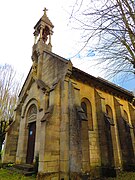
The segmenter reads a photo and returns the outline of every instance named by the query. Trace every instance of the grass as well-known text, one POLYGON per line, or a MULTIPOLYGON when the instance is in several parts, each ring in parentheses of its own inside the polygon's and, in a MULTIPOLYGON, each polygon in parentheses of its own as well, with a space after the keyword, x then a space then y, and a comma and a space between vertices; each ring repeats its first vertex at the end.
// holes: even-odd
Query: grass
POLYGON ((117 178, 108 178, 105 180, 135 180, 135 172, 125 172, 121 173, 117 178))
POLYGON ((1 168, 0 171, 0 180, 35 180, 37 179, 33 176, 29 177, 26 177, 20 174, 14 172, 10 170, 4 169, 1 168))
MULTIPOLYGON (((0 171, 0 180, 35 180, 37 179, 33 176, 29 177, 26 177, 20 174, 14 172, 10 170, 4 169, 1 168, 0 171)), ((121 173, 117 178, 105 178, 105 180, 135 180, 135 172, 123 172, 125 173, 121 173)))

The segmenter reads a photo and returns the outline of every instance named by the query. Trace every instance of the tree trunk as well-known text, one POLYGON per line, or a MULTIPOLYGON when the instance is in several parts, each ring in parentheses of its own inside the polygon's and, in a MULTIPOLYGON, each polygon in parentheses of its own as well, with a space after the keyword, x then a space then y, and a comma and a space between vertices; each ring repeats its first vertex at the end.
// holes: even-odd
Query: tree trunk
POLYGON ((2 143, 3 145, 2 138, 2 133, 0 131, 0 161, 2 156, 1 154, 2 152, 2 143))

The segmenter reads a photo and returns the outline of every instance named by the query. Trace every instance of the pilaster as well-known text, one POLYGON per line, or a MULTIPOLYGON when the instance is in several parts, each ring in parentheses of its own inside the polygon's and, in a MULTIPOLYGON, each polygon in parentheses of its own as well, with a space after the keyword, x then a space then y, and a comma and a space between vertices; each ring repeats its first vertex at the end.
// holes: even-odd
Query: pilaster
MULTIPOLYGON (((95 90, 96 107, 97 115, 98 126, 99 138, 100 152, 101 160, 101 164, 102 174, 103 176, 108 174, 108 176, 115 176, 115 168, 113 167, 117 167, 119 162, 118 155, 118 149, 116 141, 116 137, 115 124, 114 125, 110 123, 110 122, 105 119, 106 107, 105 99, 102 95, 102 93, 95 90)), ((113 118, 114 120, 114 117, 113 118)))
MULTIPOLYGON (((59 178, 60 164, 60 81, 51 91, 50 89, 49 98, 49 106, 47 110, 45 112, 44 116, 41 120, 41 136, 42 140, 40 140, 40 149, 39 162, 39 166, 38 177, 42 176, 47 179, 51 178, 51 177, 55 179, 59 178)), ((46 99, 47 101, 47 96, 46 99)))
POLYGON ((105 131, 104 133, 105 125, 104 119, 105 105, 105 100, 95 89, 95 96, 96 104, 97 116, 98 126, 99 138, 100 150, 101 166, 105 166, 107 164, 108 160, 107 154, 104 152, 107 152, 106 140, 105 131))
POLYGON ((120 156, 122 168, 125 170, 132 170, 134 165, 133 166, 134 162, 134 158, 133 145, 131 134, 131 130, 130 128, 131 128, 124 119, 124 114, 123 105, 120 103, 118 98, 114 98, 114 100, 116 116, 118 131, 118 135, 120 146, 120 156))
POLYGON ((81 174, 82 162, 82 157, 81 140, 81 123, 77 117, 76 108, 76 106, 80 105, 80 100, 79 89, 73 87, 71 80, 69 83, 69 92, 68 96, 69 100, 69 113, 70 127, 69 131, 70 135, 70 178, 72 179, 76 177, 74 176, 81 174))
POLYGON ((69 134, 70 125, 69 118, 69 101, 68 103, 69 97, 68 98, 69 88, 69 81, 67 80, 63 80, 61 83, 61 114, 60 131, 60 169, 61 173, 60 175, 61 179, 64 178, 66 180, 70 179, 69 178, 69 158, 70 154, 69 149, 69 134))
POLYGON ((132 128, 130 130, 132 141, 134 152, 134 158, 135 156, 135 108, 132 104, 128 103, 129 111, 129 116, 130 114, 129 120, 129 124, 130 124, 132 128))

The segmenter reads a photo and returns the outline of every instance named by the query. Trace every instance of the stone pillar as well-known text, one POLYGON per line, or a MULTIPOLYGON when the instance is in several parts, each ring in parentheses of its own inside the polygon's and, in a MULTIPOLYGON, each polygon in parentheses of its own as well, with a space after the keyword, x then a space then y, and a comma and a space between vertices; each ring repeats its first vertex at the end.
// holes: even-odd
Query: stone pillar
MULTIPOLYGON (((121 166, 120 150, 119 141, 117 127, 117 121, 115 113, 115 111, 113 111, 113 118, 114 126, 111 126, 112 141, 113 145, 114 159, 114 165, 116 170, 120 168, 121 166)), ((114 107, 115 109, 115 104, 114 107)))
MULTIPOLYGON (((46 135, 46 121, 41 121, 42 118, 39 119, 41 125, 40 126, 39 141, 40 145, 39 143, 39 164, 38 171, 40 172, 44 172, 45 170, 45 160, 44 162, 45 154, 45 146, 46 140, 45 142, 46 137, 45 139, 46 135)), ((43 111, 44 111, 44 113, 47 111, 49 103, 48 105, 48 101, 49 97, 48 93, 45 93, 43 100, 44 99, 43 105, 44 103, 44 107, 45 107, 43 111)))
POLYGON ((73 179, 77 178, 80 173, 81 175, 82 161, 82 157, 81 140, 81 123, 77 117, 77 115, 76 106, 80 106, 80 94, 79 89, 73 87, 72 83, 70 81, 69 84, 69 116, 70 124, 69 128, 70 138, 70 178, 73 179))
POLYGON ((129 123, 130 123, 132 127, 131 132, 132 141, 134 150, 134 155, 135 153, 135 108, 133 106, 133 104, 132 106, 129 102, 128 104, 129 108, 130 119, 129 117, 129 123))
MULTIPOLYGON (((80 118, 78 112, 76 111, 77 114, 76 119, 76 123, 78 123, 78 137, 81 139, 79 140, 80 146, 79 144, 80 149, 81 165, 81 175, 82 177, 87 176, 89 176, 90 172, 90 156, 89 145, 89 141, 88 124, 88 120, 84 119, 86 120, 80 118)), ((81 107, 80 91, 81 90, 75 87, 74 88, 74 103, 75 107, 81 107)))
POLYGON ((45 160, 44 162, 45 154, 45 139, 46 129, 45 131, 46 127, 46 123, 44 120, 42 123, 41 121, 40 135, 40 142, 39 157, 39 163, 38 172, 41 173, 45 171, 45 160))
POLYGON ((45 103, 46 97, 46 96, 41 89, 38 89, 36 92, 37 108, 37 112, 36 127, 36 132, 35 143, 35 147, 34 158, 38 157, 40 155, 38 154, 42 154, 38 151, 40 151, 40 147, 42 143, 42 141, 45 137, 46 136, 41 136, 43 130, 40 130, 43 128, 44 130, 44 125, 42 128, 41 124, 41 120, 44 115, 45 108, 46 102, 45 103))
POLYGON ((64 180, 68 180, 69 178, 69 125, 70 127, 69 120, 69 93, 69 89, 68 84, 69 84, 68 80, 63 80, 61 84, 61 114, 60 131, 60 170, 61 172, 60 179, 64 178, 64 180))
POLYGON ((95 92, 96 105, 97 113, 98 128, 99 136, 100 151, 101 157, 101 166, 107 166, 105 165, 109 162, 108 161, 107 146, 105 145, 107 144, 106 139, 105 130, 104 132, 105 128, 104 116, 105 108, 105 100, 96 90, 95 92))
MULTIPOLYGON (((92 101, 91 99, 91 106, 92 104, 91 113, 91 117, 93 121, 93 130, 89 130, 89 142, 90 158, 90 173, 91 177, 98 178, 99 178, 100 174, 100 172, 99 168, 101 165, 100 147, 99 141, 98 126, 96 111, 96 104, 95 99, 94 97, 92 101)), ((93 97, 95 93, 96 92, 93 92, 93 97)))
POLYGON ((132 140, 130 131, 130 127, 127 127, 127 125, 123 118, 124 116, 123 105, 121 104, 120 103, 118 99, 114 98, 115 107, 117 123, 118 129, 118 133, 120 145, 120 155, 122 167, 125 170, 131 170, 133 167, 134 160, 134 156, 132 140))
POLYGON ((40 39, 42 40, 43 28, 42 26, 40 29, 40 39))
POLYGON ((18 143, 16 157, 16 162, 17 164, 26 163, 26 155, 27 147, 28 131, 28 126, 26 124, 26 117, 21 117, 19 130, 19 134, 18 143))
POLYGON ((51 46, 51 34, 49 34, 49 43, 51 46))
POLYGON ((41 122, 41 136, 40 145, 39 168, 38 178, 40 179, 41 175, 45 180, 55 179, 59 179, 60 165, 60 122, 60 84, 58 83, 55 88, 53 88, 50 92, 49 103, 49 107, 53 107, 53 109, 45 120, 41 122))
POLYGON ((116 141, 116 137, 115 126, 111 124, 105 119, 106 108, 105 103, 105 99, 100 92, 96 91, 95 92, 96 103, 97 115, 98 127, 99 137, 100 151, 101 157, 101 161, 102 175, 109 176, 115 176, 116 173, 114 167, 116 164, 116 162, 119 162, 118 158, 118 154, 117 149, 118 149, 116 141))
POLYGON ((135 130, 135 125, 134 127, 135 123, 135 108, 132 107, 134 106, 130 106, 132 105, 128 103, 129 109, 129 124, 131 125, 130 130, 131 139, 133 148, 133 158, 134 156, 133 161, 133 169, 135 166, 135 132, 134 134, 135 130))
POLYGON ((38 158, 40 153, 39 150, 40 152, 41 142, 39 141, 42 141, 42 137, 46 137, 44 136, 42 136, 40 135, 45 132, 42 132, 42 129, 44 130, 45 129, 41 127, 41 120, 44 114, 43 109, 39 109, 37 114, 36 125, 36 132, 35 141, 34 156, 34 162, 37 156, 38 158), (41 134, 40 133, 41 131, 41 134))
POLYGON ((37 38, 39 34, 36 30, 34 33, 34 44, 38 43, 37 42, 37 38))

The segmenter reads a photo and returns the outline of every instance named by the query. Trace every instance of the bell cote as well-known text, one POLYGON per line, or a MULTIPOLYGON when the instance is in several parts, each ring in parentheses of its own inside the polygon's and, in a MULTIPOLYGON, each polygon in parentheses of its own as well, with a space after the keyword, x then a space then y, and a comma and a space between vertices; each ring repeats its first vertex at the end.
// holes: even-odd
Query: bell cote
POLYGON ((35 32, 34 30, 34 45, 38 44, 39 43, 40 43, 40 47, 43 46, 42 48, 47 50, 51 51, 52 47, 51 41, 51 37, 53 33, 52 28, 53 30, 53 26, 54 27, 52 23, 47 16, 47 10, 45 7, 44 12, 44 14, 43 15, 37 23, 34 28, 35 32))

